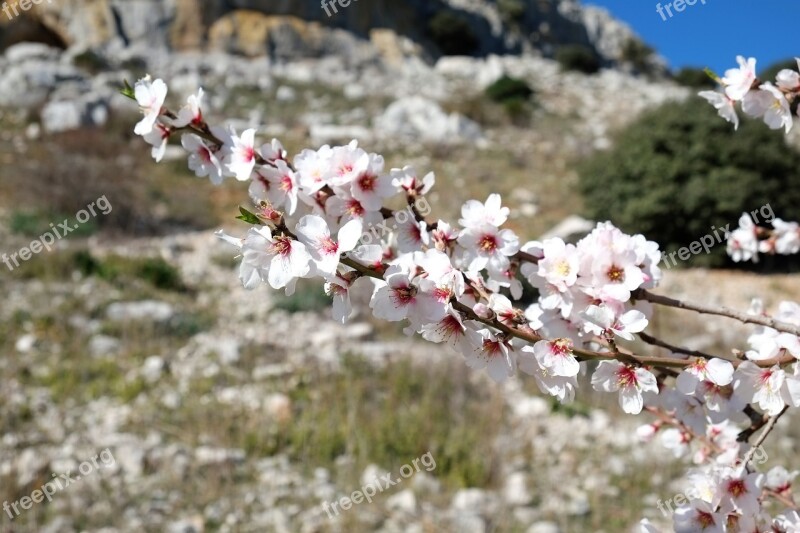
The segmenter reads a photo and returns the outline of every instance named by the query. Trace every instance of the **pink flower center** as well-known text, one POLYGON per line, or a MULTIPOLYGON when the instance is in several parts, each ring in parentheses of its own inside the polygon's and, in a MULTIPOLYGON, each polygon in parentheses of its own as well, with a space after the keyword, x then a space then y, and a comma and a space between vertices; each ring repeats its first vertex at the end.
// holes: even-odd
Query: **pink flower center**
POLYGON ((275 238, 271 248, 272 253, 286 257, 291 253, 292 247, 292 241, 289 237, 282 236, 275 238))
POLYGON ((373 191, 376 185, 377 177, 368 173, 364 173, 358 178, 357 183, 359 188, 364 191, 373 191))
POLYGON ((339 248, 338 243, 334 242, 331 237, 325 237, 320 243, 320 248, 323 253, 327 255, 333 255, 337 253, 339 248))
POLYGON ((294 186, 293 182, 290 176, 283 176, 281 180, 281 189, 286 192, 290 192, 293 190, 294 186))
POLYGON ((449 315, 440 321, 436 331, 445 338, 449 340, 454 335, 463 336, 463 329, 456 317, 449 315))
POLYGON ((635 371, 632 367, 625 365, 616 372, 618 385, 623 388, 629 387, 631 386, 638 387, 638 381, 636 376, 635 371))
POLYGON ((441 303, 445 303, 449 301, 453 295, 453 292, 449 288, 445 286, 446 287, 436 287, 433 292, 434 297, 441 303))
POLYGON ((415 288, 410 286, 400 287, 392 289, 392 295, 391 297, 396 306, 404 307, 412 303, 414 300, 417 292, 415 288))
POLYGON ((490 253, 494 252, 497 248, 497 241, 494 235, 487 234, 482 236, 478 242, 478 246, 480 250, 486 253, 490 253))
POLYGON ((744 480, 739 479, 735 479, 728 482, 727 490, 729 494, 737 498, 748 492, 745 484, 744 480))
POLYGON ((356 199, 352 199, 348 201, 346 208, 347 213, 353 216, 360 217, 364 215, 365 211, 362 205, 356 199))
POLYGON ((704 529, 712 526, 716 524, 716 523, 712 514, 708 512, 698 510, 697 513, 696 522, 704 528, 704 529))
POLYGON ((501 345, 499 341, 495 341, 488 339, 484 339, 482 347, 482 351, 485 356, 492 358, 497 357, 502 355, 501 345))
POLYGON ((242 157, 245 161, 249 163, 255 159, 255 148, 248 146, 243 146, 240 152, 242 157))
POLYGON ((572 351, 572 340, 564 338, 559 338, 551 342, 550 345, 551 352, 555 355, 562 356, 566 356, 571 355, 572 351))

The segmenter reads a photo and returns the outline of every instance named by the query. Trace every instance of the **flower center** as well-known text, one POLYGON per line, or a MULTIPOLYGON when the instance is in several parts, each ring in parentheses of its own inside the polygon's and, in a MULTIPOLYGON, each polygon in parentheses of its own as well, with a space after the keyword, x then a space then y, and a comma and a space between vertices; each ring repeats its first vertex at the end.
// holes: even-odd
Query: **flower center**
POLYGON ((490 358, 499 357, 502 353, 500 342, 495 340, 495 341, 488 339, 484 339, 482 349, 483 354, 490 358))
POLYGON ((364 191, 373 191, 376 185, 377 177, 368 173, 364 173, 358 178, 357 182, 360 189, 364 191))
POLYGON ((559 338, 552 341, 550 345, 552 353, 555 355, 563 356, 567 356, 571 354, 573 344, 571 340, 566 338, 559 338))
POLYGON ((364 215, 365 211, 362 205, 356 199, 352 199, 347 203, 346 212, 352 216, 362 217, 364 215))
POLYGON ((556 267, 556 271, 560 276, 565 277, 570 274, 571 268, 569 262, 565 260, 561 260, 556 267))
POLYGON ((320 248, 323 253, 327 255, 335 255, 338 251, 338 243, 334 242, 331 237, 325 237, 320 243, 320 248))
POLYGON ((704 529, 709 527, 715 525, 715 521, 713 516, 709 513, 704 511, 697 511, 697 523, 703 527, 704 529))
POLYGON ((618 385, 622 388, 633 386, 638 388, 638 381, 634 369, 629 366, 624 366, 617 371, 617 379, 618 385))
POLYGON ((497 243, 496 238, 492 235, 485 235, 480 238, 478 244, 479 249, 486 253, 490 253, 495 251, 497 247, 497 243))
POLYGON ((274 239, 274 243, 272 245, 271 250, 274 254, 278 255, 287 256, 291 253, 292 245, 292 241, 289 237, 281 236, 274 239))
POLYGON ((416 288, 409 286, 407 287, 399 287, 394 289, 392 294, 392 298, 396 305, 405 306, 411 303, 414 299, 416 295, 416 288))
POLYGON ((734 479, 729 482, 727 489, 730 494, 735 497, 739 497, 744 494, 748 492, 746 488, 744 480, 738 479, 734 479))
POLYGON ((620 283, 624 281, 625 277, 624 270, 616 265, 612 265, 607 272, 607 277, 611 282, 616 283, 620 283))

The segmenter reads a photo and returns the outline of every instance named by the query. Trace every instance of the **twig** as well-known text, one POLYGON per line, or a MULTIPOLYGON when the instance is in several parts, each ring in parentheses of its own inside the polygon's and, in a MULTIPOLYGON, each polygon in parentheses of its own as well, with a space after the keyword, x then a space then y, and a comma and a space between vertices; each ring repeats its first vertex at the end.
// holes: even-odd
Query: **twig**
POLYGON ((716 356, 699 351, 684 348, 670 344, 646 333, 640 331, 639 336, 641 340, 648 344, 666 349, 672 352, 707 359, 719 358, 721 359, 728 360, 728 358, 716 356))
POLYGON ((726 317, 734 319, 744 323, 762 325, 780 331, 800 336, 800 327, 791 324, 776 320, 770 317, 757 315, 751 315, 721 306, 717 307, 713 306, 682 301, 661 295, 657 295, 641 289, 636 291, 634 298, 648 301, 655 304, 681 309, 694 311, 703 314, 707 314, 726 317))
POLYGON ((746 454, 743 459, 743 465, 746 467, 753 457, 756 451, 763 443, 767 437, 774 428, 777 422, 783 414, 787 411, 789 406, 787 404, 780 413, 769 418, 765 425, 763 430, 746 454))

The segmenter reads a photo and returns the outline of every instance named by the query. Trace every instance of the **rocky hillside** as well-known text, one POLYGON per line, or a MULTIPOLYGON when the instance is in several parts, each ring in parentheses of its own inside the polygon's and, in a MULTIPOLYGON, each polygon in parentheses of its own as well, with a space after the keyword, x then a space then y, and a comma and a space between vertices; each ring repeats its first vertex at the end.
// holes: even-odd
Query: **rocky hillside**
POLYGON ((562 45, 577 44, 594 49, 602 60, 610 64, 623 58, 626 45, 638 39, 629 28, 599 8, 582 6, 578 0, 372 0, 326 13, 318 0, 100 0, 60 0, 41 4, 11 20, 0 16, 0 50, 22 40, 33 40, 64 46, 122 48, 190 50, 207 49, 234 52, 252 56, 265 55, 282 58, 336 54, 370 40, 384 48, 399 48, 399 43, 414 43, 411 49, 427 57, 449 55, 528 54, 550 56, 562 45))

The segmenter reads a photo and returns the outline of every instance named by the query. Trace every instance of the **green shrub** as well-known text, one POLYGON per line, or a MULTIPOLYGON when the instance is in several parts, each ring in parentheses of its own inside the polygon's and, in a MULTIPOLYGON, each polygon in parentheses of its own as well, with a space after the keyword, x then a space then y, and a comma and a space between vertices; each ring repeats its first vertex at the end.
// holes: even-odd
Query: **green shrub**
MULTIPOLYGON (((796 60, 792 58, 776 62, 769 66, 761 72, 759 74, 759 78, 763 81, 769 81, 774 83, 778 73, 782 70, 787 69, 797 71, 798 69, 798 64, 796 60)), ((724 73, 718 73, 721 77, 724 73)), ((731 68, 733 68, 732 64, 731 68)))
POLYGON ((509 101, 518 100, 526 101, 535 93, 526 82, 519 79, 504 75, 486 88, 486 95, 492 100, 499 103, 504 103, 509 101))
POLYGON ((513 124, 519 126, 527 126, 529 120, 531 108, 530 103, 534 92, 531 88, 525 81, 505 75, 486 88, 485 93, 489 100, 501 106, 513 124))
MULTIPOLYGON (((640 232, 660 244, 662 250, 674 251, 710 233, 713 226, 721 228, 728 224, 734 229, 741 214, 761 207, 769 203, 778 217, 790 218, 800 204, 800 187, 797 174, 800 169, 800 153, 788 147, 782 134, 768 129, 759 121, 743 120, 738 132, 728 123, 720 118, 712 107, 698 97, 683 103, 670 103, 643 116, 620 135, 613 150, 595 155, 583 164, 579 170, 580 184, 589 216, 597 220, 610 220, 627 232, 640 232)), ((696 255, 689 261, 692 266, 719 266, 727 263, 724 245, 717 245, 710 255, 696 255)))
POLYGON ((709 88, 713 88, 717 86, 716 82, 704 71, 704 69, 688 67, 684 67, 674 74, 674 80, 680 84, 687 87, 700 89, 709 88))
POLYGON ((627 40, 623 46, 621 57, 622 60, 631 64, 638 72, 645 73, 649 73, 652 67, 650 62, 654 52, 653 48, 646 44, 636 39, 631 38, 627 40))
POLYGON ((90 49, 87 50, 76 55, 73 59, 73 64, 77 67, 91 74, 97 74, 111 69, 111 67, 107 60, 101 55, 90 49))
POLYGON ((452 11, 445 11, 437 12, 430 20, 428 24, 428 34, 444 55, 472 55, 478 48, 479 40, 466 18, 452 11))
POLYGON ((503 21, 507 24, 518 24, 524 18, 526 11, 526 3, 522 0, 497 0, 497 7, 503 21))
POLYGON ((601 66, 600 60, 595 51, 588 47, 575 44, 577 45, 569 45, 559 48, 555 57, 563 71, 576 71, 591 74, 598 72, 601 66))

